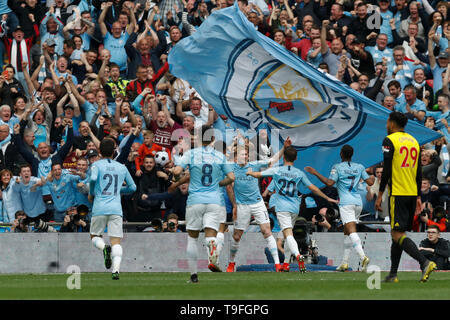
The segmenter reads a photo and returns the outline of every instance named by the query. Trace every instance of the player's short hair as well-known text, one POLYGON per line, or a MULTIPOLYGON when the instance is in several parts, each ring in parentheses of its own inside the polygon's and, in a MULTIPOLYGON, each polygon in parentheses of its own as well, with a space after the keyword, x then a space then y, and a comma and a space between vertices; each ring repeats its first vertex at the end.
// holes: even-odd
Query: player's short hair
POLYGON ((289 162, 294 162, 297 158, 297 151, 294 147, 290 146, 289 145, 286 149, 285 147, 284 153, 283 155, 285 160, 289 162))
POLYGON ((353 155, 354 151, 353 147, 350 147, 352 146, 345 144, 341 149, 341 154, 344 159, 351 159, 353 155))
POLYGON ((214 135, 209 134, 208 130, 212 130, 212 127, 208 125, 202 125, 201 128, 201 139, 202 143, 209 143, 213 141, 214 139, 214 135))
POLYGON ((226 151, 227 145, 226 147, 226 142, 221 140, 218 140, 214 142, 214 148, 217 152, 218 151, 222 153, 225 153, 226 151))
POLYGON ((405 127, 408 121, 408 119, 406 115, 404 113, 396 111, 390 112, 388 120, 395 123, 398 127, 403 128, 405 127))
POLYGON ((115 143, 113 139, 109 138, 106 138, 102 140, 100 144, 100 152, 103 157, 109 157, 113 156, 115 148, 115 143))

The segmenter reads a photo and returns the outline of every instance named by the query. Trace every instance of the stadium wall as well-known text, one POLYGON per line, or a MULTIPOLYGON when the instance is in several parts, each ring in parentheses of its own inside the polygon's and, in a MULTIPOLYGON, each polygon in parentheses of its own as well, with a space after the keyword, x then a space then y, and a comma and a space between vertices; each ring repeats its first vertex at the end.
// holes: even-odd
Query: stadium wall
MULTIPOLYGON (((102 253, 94 248, 87 233, 12 233, 10 234, 0 234, 0 251, 2 255, 0 261, 0 273, 65 273, 69 266, 75 265, 80 268, 81 272, 105 272, 102 253)), ((188 264, 185 255, 187 233, 124 233, 124 238, 122 243, 124 251, 121 267, 121 272, 187 272, 188 264)), ((390 266, 390 250, 391 240, 388 233, 359 233, 366 254, 371 258, 371 264, 377 265, 381 270, 388 271, 390 266)), ((237 266, 245 264, 263 264, 267 262, 264 252, 265 242, 260 233, 245 233, 243 237, 236 261, 237 266)), ((319 254, 328 258, 328 264, 336 266, 340 263, 343 250, 343 235, 336 233, 313 233, 312 238, 317 240, 319 254)), ((400 267, 400 271, 413 270, 419 270, 418 264, 407 255, 403 253, 400 267)), ((229 256, 230 234, 225 233, 225 244, 219 261, 221 268, 226 268, 229 256)), ((201 247, 199 254, 199 271, 207 271, 207 255, 205 246, 201 247)), ((353 251, 350 261, 350 267, 354 270, 358 270, 359 264, 357 254, 353 251)), ((426 237, 426 233, 413 233, 409 235, 417 245, 426 237)), ((450 233, 442 233, 442 237, 450 240, 450 233)), ((200 240, 203 245, 202 234, 200 240)))

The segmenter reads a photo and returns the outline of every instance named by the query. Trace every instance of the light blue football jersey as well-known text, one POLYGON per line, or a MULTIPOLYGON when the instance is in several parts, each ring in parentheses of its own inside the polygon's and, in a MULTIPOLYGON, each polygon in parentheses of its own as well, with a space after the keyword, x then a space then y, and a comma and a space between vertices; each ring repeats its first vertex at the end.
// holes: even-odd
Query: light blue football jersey
POLYGON ((280 166, 271 168, 262 172, 262 176, 265 177, 272 176, 273 180, 275 193, 271 197, 270 204, 274 206, 276 212, 288 212, 298 214, 301 201, 298 192, 301 186, 308 187, 312 184, 305 174, 304 172, 292 166, 280 166))
POLYGON ((91 168, 90 187, 95 197, 92 210, 92 216, 107 215, 118 215, 122 216, 121 193, 131 193, 136 190, 136 186, 127 168, 123 164, 111 159, 102 159, 94 163, 91 168), (126 182, 126 186, 122 187, 124 181, 126 182))
POLYGON ((178 159, 176 165, 180 166, 184 169, 189 168, 190 179, 189 186, 189 193, 187 203, 188 206, 196 204, 217 204, 223 207, 224 203, 222 192, 220 188, 219 183, 228 173, 232 172, 232 165, 228 163, 224 155, 221 153, 210 147, 199 147, 187 151, 182 157, 178 159))
POLYGON ((18 184, 13 184, 13 189, 15 192, 19 192, 22 200, 23 210, 27 216, 34 218, 46 212, 46 206, 43 200, 43 186, 37 187, 35 191, 30 190, 32 187, 42 179, 32 176, 30 182, 26 185, 22 182, 18 184))
POLYGON ((235 175, 234 188, 236 203, 241 204, 254 204, 260 202, 262 199, 260 192, 258 179, 251 176, 247 176, 246 172, 250 169, 255 172, 257 171, 261 171, 261 168, 268 166, 270 160, 265 160, 261 161, 255 161, 247 163, 245 166, 241 167, 239 164, 235 163, 233 167, 233 171, 235 175))
POLYGON ((46 185, 49 189, 53 200, 55 209, 58 211, 65 211, 71 206, 75 205, 75 193, 73 192, 72 183, 80 180, 80 176, 70 174, 69 170, 63 170, 61 176, 59 180, 55 179, 52 181, 47 181, 46 185))
POLYGON ((352 162, 340 162, 342 163, 335 164, 331 170, 329 178, 330 179, 336 182, 336 187, 338 191, 340 201, 338 205, 357 205, 362 206, 362 201, 359 193, 358 192, 358 187, 361 177, 364 181, 370 177, 366 172, 364 167, 360 164, 352 162))

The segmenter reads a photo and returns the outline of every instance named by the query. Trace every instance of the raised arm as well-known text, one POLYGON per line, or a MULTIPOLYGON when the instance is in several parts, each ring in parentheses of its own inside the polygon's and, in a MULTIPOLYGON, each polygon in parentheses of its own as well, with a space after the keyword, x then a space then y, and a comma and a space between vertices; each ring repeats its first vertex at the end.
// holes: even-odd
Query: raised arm
POLYGON ((283 154, 285 149, 292 144, 292 140, 291 142, 290 137, 287 137, 284 142, 283 146, 273 157, 269 159, 269 166, 271 166, 277 163, 281 158, 283 154))
POLYGON ((322 22, 321 35, 321 51, 322 55, 324 55, 328 52, 329 48, 326 40, 327 34, 327 26, 328 26, 330 22, 329 20, 325 20, 322 22))
POLYGON ((129 13, 130 22, 126 30, 129 35, 134 31, 136 24, 136 17, 133 10, 130 6, 126 6, 127 9, 128 7, 129 13))
POLYGON ((98 22, 102 36, 104 37, 106 36, 108 32, 105 22, 104 22, 106 14, 109 9, 112 5, 114 3, 110 2, 103 2, 101 6, 102 6, 102 11, 98 19, 98 22))
MULTIPOLYGON (((73 93, 72 88, 70 85, 71 82, 72 84, 72 76, 70 75, 68 75, 64 84, 65 87, 68 93, 68 95, 70 99, 71 104, 74 106, 74 115, 75 117, 79 117, 81 114, 80 106, 78 101, 73 93)), ((77 92, 79 91, 77 90, 76 90, 77 92)))
POLYGON ((177 102, 176 109, 176 115, 178 118, 182 120, 186 115, 183 111, 182 109, 183 105, 183 99, 185 92, 185 91, 181 89, 179 94, 179 98, 177 102))
POLYGON ((36 91, 32 81, 28 72, 28 71, 27 67, 28 63, 24 61, 22 61, 22 68, 24 77, 27 84, 28 89, 28 93, 30 97, 34 97, 33 96, 35 92, 36 91))
POLYGON ((450 95, 449 85, 450 69, 450 62, 449 62, 443 81, 443 93, 450 95))
POLYGON ((72 81, 67 82, 69 83, 71 90, 71 91, 75 97, 78 101, 80 105, 85 105, 83 104, 87 101, 86 100, 78 91, 73 81, 72 81))
POLYGON ((433 25, 433 26, 428 34, 428 51, 430 68, 434 68, 436 64, 436 59, 433 50, 433 43, 435 35, 435 25, 433 25))

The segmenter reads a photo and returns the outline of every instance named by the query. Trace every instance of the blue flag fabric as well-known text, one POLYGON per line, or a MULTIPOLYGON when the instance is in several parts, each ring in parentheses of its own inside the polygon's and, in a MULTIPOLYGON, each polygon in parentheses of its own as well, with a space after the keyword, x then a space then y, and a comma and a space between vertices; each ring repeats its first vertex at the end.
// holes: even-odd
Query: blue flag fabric
MULTIPOLYGON (((239 9, 236 2, 234 6, 216 11, 206 20, 194 34, 180 41, 170 52, 168 58, 171 73, 177 77, 187 80, 218 113, 226 115, 237 128, 252 129, 268 128, 272 137, 278 137, 280 146, 289 135, 293 145, 301 152, 295 166, 303 170, 304 166, 310 165, 326 176, 333 164, 340 161, 340 149, 343 144, 350 144, 355 150, 353 160, 368 167, 382 161, 381 145, 386 133, 386 121, 390 111, 352 89, 335 78, 318 70, 269 38, 258 32, 239 9)), ((440 134, 410 120, 405 130, 416 138, 421 145, 439 138, 440 134)))

